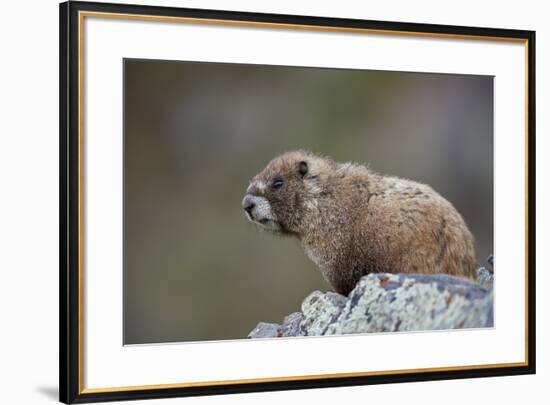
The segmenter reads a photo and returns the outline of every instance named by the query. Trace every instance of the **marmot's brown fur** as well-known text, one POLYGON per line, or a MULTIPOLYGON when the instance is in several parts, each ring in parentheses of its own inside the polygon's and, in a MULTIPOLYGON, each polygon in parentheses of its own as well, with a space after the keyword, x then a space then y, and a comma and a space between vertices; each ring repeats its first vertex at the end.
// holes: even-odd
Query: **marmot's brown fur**
POLYGON ((324 277, 336 292, 347 295, 363 275, 373 272, 406 273, 443 273, 468 278, 475 278, 475 254, 473 238, 461 216, 451 204, 428 186, 404 179, 381 175, 361 165, 337 162, 303 151, 293 151, 274 158, 265 169, 250 181, 243 203, 248 219, 270 231, 297 237, 307 254, 318 266, 324 277))

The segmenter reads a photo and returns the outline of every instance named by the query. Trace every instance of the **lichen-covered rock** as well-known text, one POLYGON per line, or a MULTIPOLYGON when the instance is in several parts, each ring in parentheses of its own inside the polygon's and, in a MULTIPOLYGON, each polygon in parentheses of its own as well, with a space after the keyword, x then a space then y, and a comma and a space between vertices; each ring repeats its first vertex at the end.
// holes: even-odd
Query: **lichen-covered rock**
POLYGON ((315 336, 324 335, 326 330, 338 317, 347 301, 346 297, 333 292, 322 293, 319 291, 315 291, 306 298, 302 304, 302 309, 303 319, 301 323, 301 330, 304 335, 313 335, 315 336))
POLYGON ((474 284, 450 276, 442 275, 432 276, 414 275, 372 274, 363 278, 352 292, 343 310, 335 321, 329 326, 324 334, 341 334, 375 332, 408 331, 484 327, 492 326, 492 294, 474 284))
POLYGON ((261 323, 248 335, 253 338, 291 336, 314 336, 379 332, 409 331, 493 327, 493 300, 492 281, 481 284, 447 275, 401 274, 373 273, 363 277, 348 297, 331 292, 324 293, 317 291, 310 294, 302 304, 302 311, 291 314, 285 318, 282 325, 261 323))

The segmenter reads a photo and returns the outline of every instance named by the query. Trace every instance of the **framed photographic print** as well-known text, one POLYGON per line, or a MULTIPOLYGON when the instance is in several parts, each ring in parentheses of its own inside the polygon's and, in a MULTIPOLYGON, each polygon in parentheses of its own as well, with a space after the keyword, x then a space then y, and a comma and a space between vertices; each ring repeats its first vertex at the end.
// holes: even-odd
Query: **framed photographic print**
POLYGON ((535 373, 535 32, 529 31, 98 3, 66 2, 60 6, 60 401, 70 403, 215 394, 535 373))

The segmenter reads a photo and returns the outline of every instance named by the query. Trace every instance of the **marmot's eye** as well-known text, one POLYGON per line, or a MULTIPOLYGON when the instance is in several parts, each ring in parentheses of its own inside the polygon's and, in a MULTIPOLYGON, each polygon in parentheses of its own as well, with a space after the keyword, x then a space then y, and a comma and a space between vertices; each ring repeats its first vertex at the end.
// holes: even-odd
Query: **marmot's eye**
POLYGON ((279 189, 283 186, 284 182, 284 180, 280 178, 277 178, 273 180, 272 184, 272 188, 275 189, 279 189))

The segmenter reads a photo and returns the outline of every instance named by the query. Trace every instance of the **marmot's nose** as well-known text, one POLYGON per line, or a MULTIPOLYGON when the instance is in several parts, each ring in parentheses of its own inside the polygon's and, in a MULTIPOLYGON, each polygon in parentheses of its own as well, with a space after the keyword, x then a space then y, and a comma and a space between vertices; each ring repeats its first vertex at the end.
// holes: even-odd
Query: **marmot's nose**
POLYGON ((255 204, 251 195, 246 195, 243 200, 242 202, 242 206, 245 211, 251 216, 252 216, 252 211, 255 206, 255 204))

